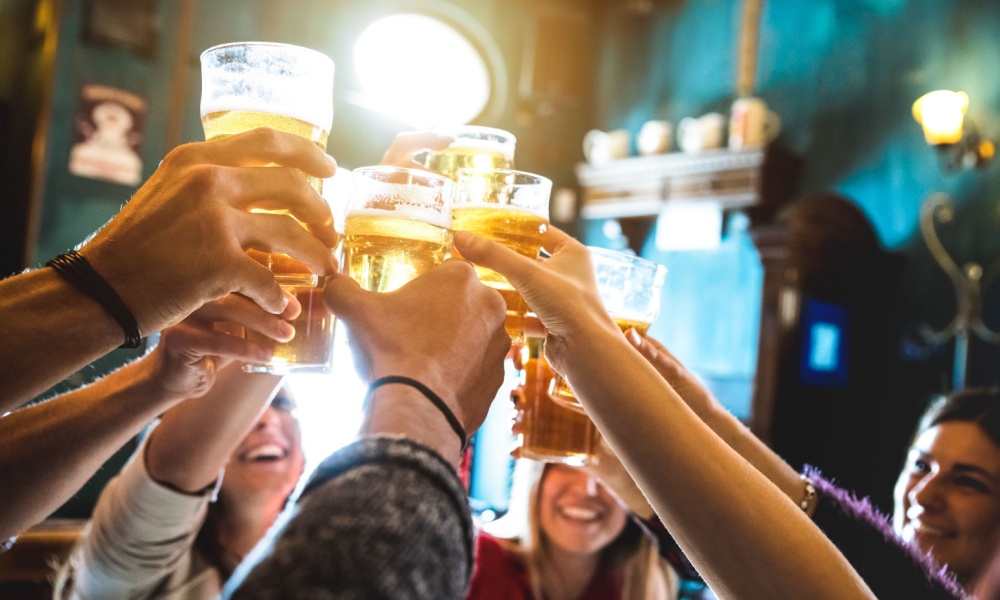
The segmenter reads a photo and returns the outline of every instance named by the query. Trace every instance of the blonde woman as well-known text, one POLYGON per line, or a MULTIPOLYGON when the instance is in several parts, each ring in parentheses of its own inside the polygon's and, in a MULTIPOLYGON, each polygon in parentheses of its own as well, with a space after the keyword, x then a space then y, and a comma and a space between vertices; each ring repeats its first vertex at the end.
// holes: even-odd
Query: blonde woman
POLYGON ((477 539, 476 567, 468 600, 645 600, 677 598, 678 578, 672 567, 658 555, 657 547, 647 534, 653 511, 615 457, 605 452, 598 466, 588 470, 521 459, 515 468, 509 513, 501 519, 486 526, 477 539))

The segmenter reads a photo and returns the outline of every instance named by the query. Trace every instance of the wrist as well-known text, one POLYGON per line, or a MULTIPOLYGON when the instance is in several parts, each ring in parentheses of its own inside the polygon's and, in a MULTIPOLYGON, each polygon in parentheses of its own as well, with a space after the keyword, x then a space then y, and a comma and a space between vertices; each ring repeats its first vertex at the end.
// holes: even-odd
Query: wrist
POLYGON ((428 447, 440 454, 445 460, 457 468, 459 462, 462 446, 458 438, 442 412, 435 407, 421 391, 408 385, 397 383, 387 383, 373 390, 368 397, 368 407, 360 431, 363 436, 390 435, 403 436, 428 447))

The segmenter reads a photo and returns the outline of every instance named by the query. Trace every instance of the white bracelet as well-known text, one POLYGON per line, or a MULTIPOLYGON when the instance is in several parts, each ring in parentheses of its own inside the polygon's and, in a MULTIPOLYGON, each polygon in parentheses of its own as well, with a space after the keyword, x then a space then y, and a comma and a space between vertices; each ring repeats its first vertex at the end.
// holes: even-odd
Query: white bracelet
POLYGON ((817 493, 814 485, 810 478, 804 475, 800 475, 801 480, 804 482, 804 498, 800 501, 799 506, 805 513, 809 514, 814 507, 817 497, 817 493))

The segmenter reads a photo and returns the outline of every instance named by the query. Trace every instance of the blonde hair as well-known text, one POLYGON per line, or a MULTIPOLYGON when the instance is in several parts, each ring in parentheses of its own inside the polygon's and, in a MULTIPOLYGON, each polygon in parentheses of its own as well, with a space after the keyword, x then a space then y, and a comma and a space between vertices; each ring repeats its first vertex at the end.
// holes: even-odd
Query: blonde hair
MULTIPOLYGON (((546 467, 546 463, 519 458, 514 470, 509 509, 504 517, 494 522, 485 524, 483 529, 500 540, 505 549, 521 559, 527 571, 533 594, 538 600, 544 597, 542 586, 542 566, 546 559, 548 542, 540 524, 538 505, 539 489, 546 467)), ((664 600, 677 597, 679 583, 676 573, 659 555, 654 545, 634 522, 629 520, 619 536, 601 550, 600 569, 609 569, 619 572, 622 582, 622 600, 664 600)))

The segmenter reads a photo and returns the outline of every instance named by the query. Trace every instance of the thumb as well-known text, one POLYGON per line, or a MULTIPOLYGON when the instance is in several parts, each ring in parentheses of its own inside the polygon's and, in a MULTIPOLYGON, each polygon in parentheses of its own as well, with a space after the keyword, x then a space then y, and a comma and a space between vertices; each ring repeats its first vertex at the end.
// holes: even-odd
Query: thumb
POLYGON ((328 309, 340 318, 349 321, 357 314, 358 307, 371 292, 362 289, 356 281, 347 275, 336 273, 329 277, 324 292, 324 301, 328 309))
POLYGON ((521 255, 514 251, 500 244, 465 231, 455 231, 454 236, 454 246, 464 258, 474 263, 491 269, 501 274, 516 288, 523 293, 524 288, 530 287, 530 281, 540 267, 538 261, 521 255))

